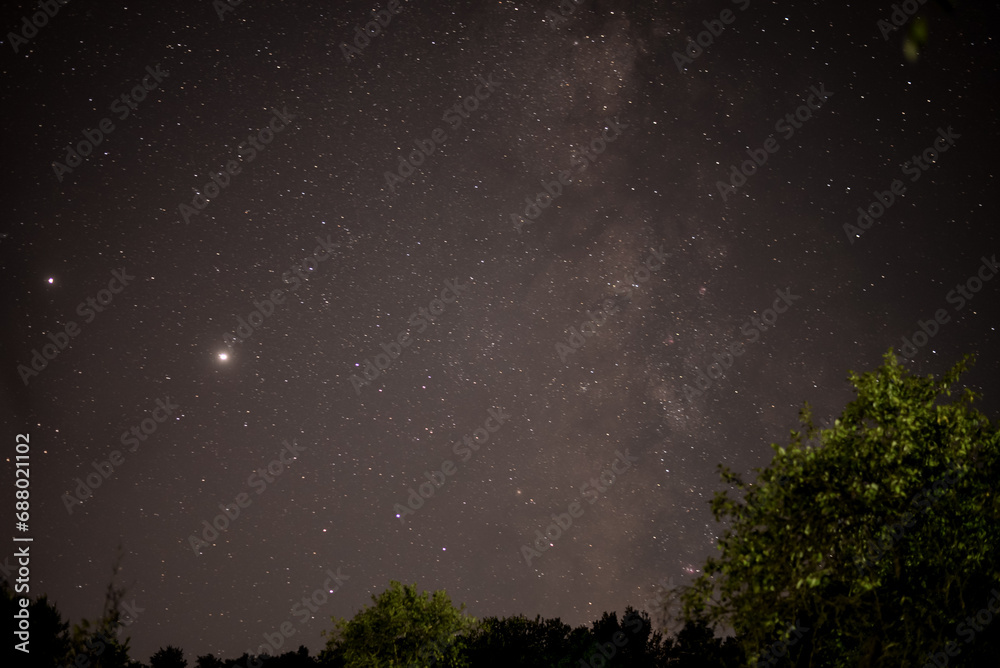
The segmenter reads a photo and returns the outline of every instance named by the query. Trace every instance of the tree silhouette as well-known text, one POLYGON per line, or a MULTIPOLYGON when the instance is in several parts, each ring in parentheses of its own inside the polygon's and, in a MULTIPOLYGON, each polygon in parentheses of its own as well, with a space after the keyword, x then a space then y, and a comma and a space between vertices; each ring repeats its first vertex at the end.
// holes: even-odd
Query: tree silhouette
POLYGON ((150 657, 150 668, 186 668, 188 662, 184 659, 183 652, 180 648, 168 645, 166 648, 161 648, 150 657))
POLYGON ((592 626, 593 645, 589 656, 584 658, 588 665, 601 664, 600 657, 608 667, 651 668, 666 664, 672 645, 672 641, 663 639, 661 633, 652 631, 652 625, 648 614, 638 612, 631 607, 627 607, 620 622, 615 612, 605 612, 600 620, 594 622, 592 626))
POLYGON ((195 665, 196 668, 222 668, 226 665, 222 660, 211 654, 209 654, 197 657, 195 665))
POLYGON ((105 597, 101 615, 95 620, 84 619, 73 626, 70 636, 70 645, 66 663, 72 663, 83 668, 133 668, 140 665, 129 658, 129 637, 122 638, 126 626, 135 620, 123 620, 122 605, 127 590, 116 582, 120 570, 124 552, 119 544, 112 566, 112 575, 105 592, 105 597))
POLYGON ((585 627, 572 628, 558 619, 542 619, 539 615, 532 619, 520 615, 506 618, 488 617, 475 628, 465 634, 460 644, 464 661, 468 666, 491 668, 497 668, 515 665, 528 667, 547 668, 576 665, 573 657, 582 657, 592 644, 591 636, 585 627))
MULTIPOLYGON (((28 618, 30 622, 30 639, 27 647, 29 651, 24 658, 30 658, 32 665, 47 666, 61 666, 69 651, 70 645, 68 630, 69 624, 64 621, 56 606, 48 601, 47 596, 43 595, 27 604, 28 618)), ((24 609, 20 604, 23 597, 15 593, 5 578, 0 583, 2 615, 8 620, 15 619, 14 615, 24 609)), ((18 650, 13 650, 16 657, 18 650)))
POLYGON ((727 668, 747 665, 744 660, 744 653, 736 639, 730 637, 724 640, 715 636, 713 630, 705 619, 689 619, 679 633, 675 643, 670 652, 671 662, 663 665, 679 668, 727 668))

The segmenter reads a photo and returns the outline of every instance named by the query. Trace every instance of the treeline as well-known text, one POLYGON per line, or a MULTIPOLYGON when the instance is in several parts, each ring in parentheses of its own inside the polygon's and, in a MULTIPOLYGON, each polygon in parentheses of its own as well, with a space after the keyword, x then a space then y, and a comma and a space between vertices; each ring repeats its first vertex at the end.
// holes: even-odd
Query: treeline
MULTIPOLYGON (((462 666, 474 667, 601 668, 627 667, 642 668, 738 668, 746 665, 743 651, 735 638, 718 638, 704 622, 688 622, 676 636, 666 636, 654 629, 648 614, 628 607, 620 620, 616 613, 606 613, 590 625, 573 627, 556 619, 517 617, 473 619, 451 605, 444 592, 417 594, 415 587, 395 583, 351 620, 338 620, 325 649, 312 656, 306 646, 277 655, 247 655, 224 660, 209 654, 195 658, 194 668, 303 668, 309 666, 347 667, 362 666, 456 668, 462 666), (377 624, 376 635, 355 633, 370 622, 377 624), (397 623, 380 624, 380 617, 395 617, 397 623), (395 605, 396 601, 407 601, 404 610, 395 605)), ((31 623, 30 654, 19 657, 19 665, 72 668, 187 668, 182 648, 170 645, 161 648, 144 663, 131 658, 126 628, 113 606, 105 605, 106 617, 96 622, 85 621, 70 628, 57 609, 44 595, 28 606, 31 623)), ((5 618, 11 619, 20 605, 6 582, 2 583, 5 618)))
MULTIPOLYGON (((590 625, 573 628, 557 619, 515 617, 475 619, 453 606, 445 591, 426 593, 395 581, 350 619, 335 619, 322 652, 312 657, 305 648, 276 657, 248 655, 226 663, 210 656, 197 657, 195 668, 323 665, 347 668, 384 668, 513 666, 574 668, 655 667, 900 668, 1000 665, 1000 530, 1000 427, 974 406, 980 396, 957 383, 973 360, 966 357, 940 376, 914 376, 888 351, 883 366, 864 374, 849 373, 856 395, 830 427, 815 427, 807 404, 787 445, 772 444, 774 459, 751 480, 720 465, 723 486, 709 506, 722 528, 718 555, 708 558, 694 582, 671 591, 681 611, 667 616, 667 606, 648 612, 685 625, 673 636, 656 631, 647 613, 627 608, 621 618, 609 612, 590 625), (712 628, 734 628, 735 637, 717 638, 712 628)), ((44 597, 31 605, 33 666, 141 667, 129 657, 123 593, 111 585, 100 621, 75 625, 72 631, 44 597)), ((151 668, 183 668, 183 652, 166 646, 149 659, 151 668)), ((5 612, 10 620, 18 608, 6 587, 5 612)))

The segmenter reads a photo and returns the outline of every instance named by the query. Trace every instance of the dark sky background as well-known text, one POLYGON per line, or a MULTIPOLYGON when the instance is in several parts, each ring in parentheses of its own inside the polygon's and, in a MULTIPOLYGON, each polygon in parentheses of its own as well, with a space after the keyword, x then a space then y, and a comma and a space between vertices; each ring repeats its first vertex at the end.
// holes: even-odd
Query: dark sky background
MULTIPOLYGON (((73 1, 14 54, 8 35, 1 61, 7 132, 0 264, 6 288, 3 341, 6 520, 13 527, 13 435, 31 434, 32 594, 47 592, 71 621, 98 615, 118 542, 125 548, 121 578, 141 612, 129 629, 134 657, 145 660, 162 644, 230 658, 257 647, 286 620, 297 629, 287 645, 321 649, 330 616, 351 616, 393 579, 447 592, 476 616, 542 613, 576 625, 648 599, 661 579, 686 582, 712 552, 719 529, 708 512, 720 462, 745 473, 769 463, 771 441, 785 441, 804 400, 820 418, 839 413, 851 398, 847 370, 867 371, 941 307, 952 317, 906 366, 919 374, 940 373, 969 351, 980 355, 967 383, 984 394, 983 411, 997 416, 997 281, 988 282, 960 312, 945 297, 997 252, 998 63, 995 2, 962 2, 953 13, 927 2, 928 44, 915 64, 903 57, 901 30, 884 40, 876 21, 890 18, 891 2, 699 3, 586 0, 555 29, 545 17, 559 2, 401 3, 401 12, 348 64, 340 47, 383 4, 245 1, 220 21, 210 0, 128 5, 73 1), (582 495, 579 488, 626 450, 637 459, 543 555, 527 566, 520 548, 582 495), (455 279, 469 286, 359 397, 349 379, 455 279), (188 223, 177 212, 280 108, 295 118, 188 223), (518 232, 509 219, 615 119, 626 127, 534 222, 518 232), (281 276, 317 246, 317 234, 339 245, 246 341, 228 345, 223 338, 273 290, 292 287, 281 276), (842 228, 900 177, 906 193, 853 245, 842 228), (404 525, 392 509, 448 458, 458 470, 404 525), (116 127, 90 157, 58 182, 52 166, 105 117, 116 127), (438 127, 448 139, 393 193, 383 176, 438 127), (716 183, 773 135, 780 148, 725 202, 716 183), (197 557, 188 538, 244 491, 252 503, 197 557), (682 74, 671 57, 726 8, 736 18, 682 74), (84 503, 68 513, 62 497, 116 449, 125 459, 84 503), (72 319, 81 329, 26 387, 17 370, 72 319), (609 297, 619 309, 563 362, 555 348, 609 297), (108 106, 158 65, 170 75, 122 121, 108 106), (685 397, 684 388, 735 340, 747 349, 701 396, 685 397), (119 439, 167 397, 180 408, 131 453, 119 439), (511 417, 467 462, 451 446, 483 424, 492 406, 511 417), (940 126, 960 135, 915 183, 900 170, 932 143, 940 126), (323 585, 327 568, 350 577, 305 624, 291 606, 323 585), (751 344, 740 328, 771 305, 779 288, 801 297, 751 344), (91 322, 76 310, 122 268, 135 277, 91 322), (774 126, 822 85, 833 95, 787 140, 774 126), (260 495, 247 477, 279 456, 286 439, 305 449, 260 495), (476 90, 481 75, 500 84, 456 130, 442 116, 476 90), (629 273, 662 245, 665 264, 624 295, 629 273)), ((2 12, 6 33, 36 7, 23 2, 2 12)))

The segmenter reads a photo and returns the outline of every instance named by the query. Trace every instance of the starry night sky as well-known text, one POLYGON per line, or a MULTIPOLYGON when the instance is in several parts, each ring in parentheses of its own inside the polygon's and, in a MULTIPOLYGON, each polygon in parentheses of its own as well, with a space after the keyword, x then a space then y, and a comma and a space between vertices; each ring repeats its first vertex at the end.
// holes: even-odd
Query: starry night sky
MULTIPOLYGON (((125 551, 120 579, 140 612, 129 627, 134 657, 145 660, 162 644, 230 658, 257 647, 285 621, 297 629, 287 645, 321 649, 330 616, 351 616, 393 579, 447 592, 474 615, 543 614, 576 625, 648 600, 660 581, 686 582, 712 552, 720 530, 708 512, 720 462, 745 473, 769 463, 772 441, 785 441, 805 400, 819 419, 838 414, 852 397, 847 370, 869 371, 940 308, 950 319, 907 365, 917 374, 940 373, 969 351, 980 355, 967 383, 986 396, 981 408, 995 419, 1000 387, 996 351, 1000 281, 989 281, 958 310, 954 292, 998 252, 996 3, 963 1, 953 13, 927 2, 928 43, 915 64, 903 57, 903 28, 884 39, 877 22, 891 15, 891 3, 645 2, 586 0, 556 24, 557 2, 434 3, 404 0, 389 24, 348 62, 343 46, 383 3, 246 0, 220 17, 209 0, 139 5, 75 0, 15 51, 8 34, 2 59, 7 155, 0 260, 5 285, 3 341, 4 476, 12 495, 14 434, 31 434, 32 594, 48 593, 69 620, 99 615, 117 544, 125 551), (575 501, 584 514, 528 566, 521 549, 575 501), (896 178, 907 189, 860 238, 844 230, 896 178), (681 73, 673 56, 726 9, 733 21, 681 73), (718 184, 772 136, 778 145, 758 171, 724 198, 718 184), (190 538, 243 493, 250 503, 219 537, 195 551, 190 538), (399 517, 397 508, 448 459, 455 469, 418 510, 399 517), (349 578, 306 620, 291 611, 338 570, 349 578), (118 464, 83 503, 68 502, 78 483, 116 451, 118 464), (72 321, 76 335, 40 372, 20 370, 72 321), (91 155, 71 169, 65 155, 106 118, 114 125, 91 155), (938 138, 940 127, 954 142, 914 180, 902 170, 938 138), (567 186, 533 221, 515 217, 564 170, 567 186), (698 375, 738 341, 744 353, 698 394, 698 375), (406 179, 385 176, 436 133, 443 138, 406 179), (374 380, 362 382, 365 365, 404 335, 409 343, 374 380), (600 491, 589 482, 614 463, 619 451, 637 460, 600 491), (474 452, 463 441, 485 425, 496 429, 474 452), (589 312, 604 322, 568 348, 589 312), (774 320, 776 291, 796 297, 774 320), (257 326, 243 340, 231 336, 248 316, 257 326), (318 262, 303 262, 321 243, 333 249, 318 262), (277 291, 266 318, 252 311, 277 291), (813 87, 831 95, 809 110, 813 87)), ((5 33, 38 7, 22 3, 4 10, 5 33)), ((13 501, 2 516, 13 527, 13 501)))

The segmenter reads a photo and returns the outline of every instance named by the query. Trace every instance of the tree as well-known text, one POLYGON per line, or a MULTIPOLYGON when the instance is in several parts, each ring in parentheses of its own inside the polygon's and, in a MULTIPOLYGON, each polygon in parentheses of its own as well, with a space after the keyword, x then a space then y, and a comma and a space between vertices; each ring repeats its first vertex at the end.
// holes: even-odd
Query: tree
POLYGON ((528 668, 548 668, 576 666, 575 657, 582 657, 593 645, 591 634, 585 627, 572 628, 558 619, 542 619, 539 615, 533 620, 521 615, 504 618, 490 617, 481 621, 478 626, 465 634, 460 643, 463 658, 466 664, 478 668, 521 666, 528 668))
POLYGON ((150 657, 150 668, 186 668, 188 662, 184 659, 183 652, 180 648, 168 645, 166 648, 161 648, 150 657))
MULTIPOLYGON (((940 378, 911 376, 889 351, 881 368, 863 375, 848 374, 857 394, 831 429, 817 432, 807 404, 801 412, 802 432, 792 431, 788 448, 772 444, 776 456, 752 486, 721 465, 721 478, 743 492, 742 501, 719 491, 711 503, 716 520, 729 525, 719 543, 721 557, 708 559, 702 574, 684 594, 685 615, 730 624, 741 638, 752 666, 774 643, 785 642, 792 666, 879 666, 924 665, 928 654, 943 653, 956 640, 964 620, 986 607, 1000 575, 1000 500, 997 496, 999 432, 972 404, 979 396, 967 388, 951 401, 952 388, 972 360, 966 357, 940 378), (817 447, 806 446, 803 437, 820 439, 817 447), (785 485, 773 484, 784 475, 785 485)), ((976 635, 974 644, 959 643, 962 661, 984 660, 998 649, 995 631, 976 635)))
MULTIPOLYGON (((26 647, 29 651, 25 658, 29 656, 34 665, 45 666, 60 666, 64 663, 70 647, 68 632, 68 623, 63 620, 56 606, 48 601, 47 596, 42 595, 33 601, 29 599, 26 607, 30 626, 30 638, 26 647)), ((21 602, 24 597, 15 594, 5 577, 0 582, 0 595, 2 599, 2 613, 5 619, 17 619, 13 616, 22 612, 21 602)), ((13 636, 15 646, 21 642, 17 636, 13 636)))
POLYGON ((443 666, 461 665, 459 649, 455 640, 460 634, 474 628, 476 621, 464 614, 464 605, 456 609, 444 590, 435 591, 432 596, 425 592, 418 594, 415 585, 404 585, 392 580, 389 588, 377 597, 372 595, 373 606, 364 608, 350 620, 333 618, 334 631, 324 634, 329 638, 321 659, 334 665, 342 665, 348 668, 393 668, 413 665, 428 666, 435 662, 443 666))
POLYGON ((32 638, 41 642, 33 643, 32 658, 41 665, 55 665, 66 656, 69 649, 68 622, 63 621, 60 613, 55 605, 49 603, 47 596, 41 595, 29 607, 31 623, 32 638))
POLYGON ((214 654, 210 653, 209 654, 196 657, 196 668, 223 668, 225 664, 222 660, 214 656, 214 654))
POLYGON ((95 622, 85 619, 78 624, 74 625, 71 643, 72 647, 72 662, 92 668, 130 668, 134 664, 128 656, 129 640, 123 642, 118 639, 122 628, 105 617, 95 622))
POLYGON ((609 667, 650 668, 666 664, 672 645, 671 639, 664 642, 661 634, 652 630, 652 624, 648 614, 638 612, 630 606, 626 608, 620 623, 616 612, 604 613, 601 619, 592 624, 592 645, 588 654, 584 659, 587 665, 605 665, 609 667))
POLYGON ((309 650, 301 644, 295 652, 289 651, 279 656, 261 662, 260 668, 304 668, 317 665, 317 662, 313 658, 309 656, 309 650))
POLYGON ((123 621, 122 604, 127 590, 115 581, 120 570, 123 551, 120 544, 112 568, 112 577, 106 589, 103 610, 100 617, 93 621, 84 618, 79 624, 74 624, 70 638, 70 652, 67 662, 92 668, 132 668, 138 664, 129 658, 129 638, 120 639, 127 625, 131 624, 134 620, 123 621))
POLYGON ((659 664, 679 668, 733 668, 746 665, 743 651, 736 639, 731 637, 723 639, 715 636, 712 628, 705 619, 689 619, 677 634, 676 643, 669 649, 670 663, 659 664))
MULTIPOLYGON (((68 622, 64 621, 55 604, 50 603, 46 595, 42 595, 29 603, 28 609, 31 626, 30 649, 30 664, 37 666, 58 666, 73 665, 91 668, 137 668, 142 665, 131 661, 128 655, 129 638, 120 639, 126 625, 132 621, 123 621, 121 609, 126 590, 115 583, 115 579, 120 569, 122 551, 120 545, 112 569, 112 578, 106 589, 103 610, 99 618, 93 621, 85 619, 74 625, 70 634, 68 622)), ((12 618, 20 607, 21 596, 14 593, 6 579, 2 578, 0 582, 0 605, 8 618, 12 618)))

